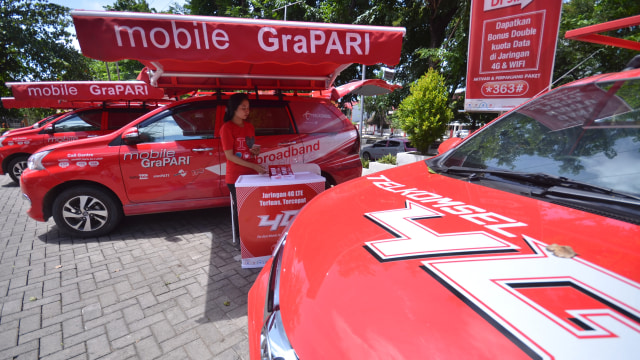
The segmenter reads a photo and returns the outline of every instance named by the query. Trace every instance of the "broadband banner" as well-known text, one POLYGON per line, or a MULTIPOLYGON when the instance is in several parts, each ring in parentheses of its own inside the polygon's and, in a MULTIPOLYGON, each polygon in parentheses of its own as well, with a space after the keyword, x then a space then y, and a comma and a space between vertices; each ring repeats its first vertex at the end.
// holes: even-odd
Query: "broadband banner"
POLYGON ((507 111, 523 103, 534 96, 549 89, 551 84, 562 2, 562 0, 473 0, 471 12, 465 107, 465 111, 486 112, 502 112, 507 111))

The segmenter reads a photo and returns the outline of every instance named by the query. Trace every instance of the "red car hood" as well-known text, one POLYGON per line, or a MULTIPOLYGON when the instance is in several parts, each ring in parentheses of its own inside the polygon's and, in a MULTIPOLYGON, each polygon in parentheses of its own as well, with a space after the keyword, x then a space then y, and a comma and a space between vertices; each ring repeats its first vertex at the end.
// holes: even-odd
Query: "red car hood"
POLYGON ((428 357, 442 359, 497 358, 624 358, 636 353, 640 330, 640 226, 430 173, 423 161, 348 182, 320 195, 301 211, 289 232, 283 258, 280 295, 283 322, 291 344, 301 359, 412 359, 428 357), (551 243, 566 247, 554 252, 546 249, 551 243), (344 207, 336 208, 338 199, 344 207))

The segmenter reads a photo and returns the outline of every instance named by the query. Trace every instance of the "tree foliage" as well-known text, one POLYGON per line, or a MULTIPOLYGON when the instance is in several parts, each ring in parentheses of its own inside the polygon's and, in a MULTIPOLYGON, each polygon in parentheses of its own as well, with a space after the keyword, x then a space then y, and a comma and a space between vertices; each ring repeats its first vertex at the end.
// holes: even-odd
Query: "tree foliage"
POLYGON ((444 77, 434 69, 430 69, 427 73, 411 85, 410 90, 410 95, 405 98, 400 104, 398 109, 394 114, 394 123, 406 131, 413 145, 421 152, 426 154, 430 145, 440 137, 453 117, 453 112, 449 107, 450 101, 448 95, 448 91, 445 85, 444 77))
MULTIPOLYGON (((72 47, 73 35, 66 30, 71 24, 71 20, 68 14, 69 9, 58 5, 44 2, 34 2, 27 0, 0 0, 0 69, 0 78, 3 83, 8 81, 81 80, 90 78, 90 73, 84 57, 72 47)), ((2 95, 8 95, 7 88, 2 88, 2 95)))
POLYGON ((385 94, 372 97, 364 97, 365 108, 369 114, 371 114, 369 121, 371 123, 378 125, 378 129, 380 130, 380 135, 382 135, 383 129, 388 126, 391 122, 388 115, 389 111, 388 110, 393 107, 391 98, 389 94, 385 94))
MULTIPOLYGON (((69 9, 55 4, 50 4, 45 1, 17 0, 0 0, 0 79, 2 83, 0 90, 0 96, 10 96, 12 92, 6 87, 5 82, 34 81, 82 80, 91 79, 91 73, 87 59, 80 54, 72 45, 73 35, 66 30, 71 24, 71 19, 68 15, 69 9)), ((1 108, 0 115, 4 121, 11 119, 22 119, 24 114, 29 115, 29 120, 36 120, 51 112, 50 110, 34 109, 25 110, 7 109, 1 108)))
POLYGON ((154 13, 158 11, 154 8, 150 8, 150 7, 146 0, 116 0, 113 5, 108 5, 104 6, 104 9, 110 11, 126 11, 139 12, 154 13))

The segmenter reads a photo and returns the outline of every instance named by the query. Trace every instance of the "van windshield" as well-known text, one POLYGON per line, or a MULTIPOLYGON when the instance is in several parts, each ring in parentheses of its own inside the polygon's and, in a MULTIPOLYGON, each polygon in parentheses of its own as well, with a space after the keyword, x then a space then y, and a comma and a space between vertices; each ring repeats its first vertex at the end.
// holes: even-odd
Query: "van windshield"
POLYGON ((469 168, 509 171, 523 173, 543 173, 606 188, 640 197, 640 146, 640 79, 624 79, 603 83, 591 83, 559 88, 530 102, 500 119, 476 134, 450 153, 439 165, 447 167, 458 166, 469 168))

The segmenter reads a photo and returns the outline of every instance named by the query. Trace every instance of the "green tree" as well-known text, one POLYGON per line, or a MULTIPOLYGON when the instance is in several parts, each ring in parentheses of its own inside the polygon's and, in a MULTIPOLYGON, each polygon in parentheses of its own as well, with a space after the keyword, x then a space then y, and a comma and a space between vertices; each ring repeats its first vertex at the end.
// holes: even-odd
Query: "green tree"
POLYGON ((150 8, 146 0, 116 0, 113 5, 107 5, 103 7, 105 10, 112 11, 125 11, 140 12, 153 13, 157 12, 155 8, 150 8))
POLYGON ((447 125, 453 117, 453 112, 449 106, 450 101, 448 95, 448 91, 445 85, 443 76, 433 69, 429 69, 427 73, 411 85, 410 90, 410 95, 403 100, 394 114, 394 123, 398 127, 406 131, 412 143, 421 153, 427 153, 429 146, 441 136, 446 129, 447 125))
POLYGON ((189 13, 193 15, 223 16, 246 17, 250 14, 251 8, 246 0, 218 0, 214 1, 210 0, 190 0, 185 6, 185 8, 189 9, 189 13))
POLYGON ((379 125, 380 135, 382 135, 385 127, 388 127, 390 120, 388 115, 389 109, 393 108, 389 94, 383 94, 385 95, 369 96, 365 96, 364 99, 365 108, 366 112, 372 115, 372 122, 379 125))
MULTIPOLYGON (((71 25, 71 19, 68 15, 68 8, 42 1, 22 0, 0 0, 0 80, 3 84, 0 88, 0 96, 10 96, 12 92, 4 85, 6 82, 27 81, 87 80, 92 78, 88 59, 81 55, 72 45, 73 35, 67 30, 71 25)), ((28 111, 14 109, 10 110, 1 108, 0 115, 4 120, 13 119, 22 119, 24 114, 28 114, 31 122, 39 119, 52 111, 37 109, 28 111)))
MULTIPOLYGON (((45 2, 34 2, 30 0, 0 0, 0 78, 3 83, 10 81, 82 80, 92 78, 86 60, 72 45, 73 35, 66 30, 71 24, 71 20, 68 16, 69 9, 58 5, 45 2)), ((2 96, 9 94, 6 87, 2 89, 2 96)))

